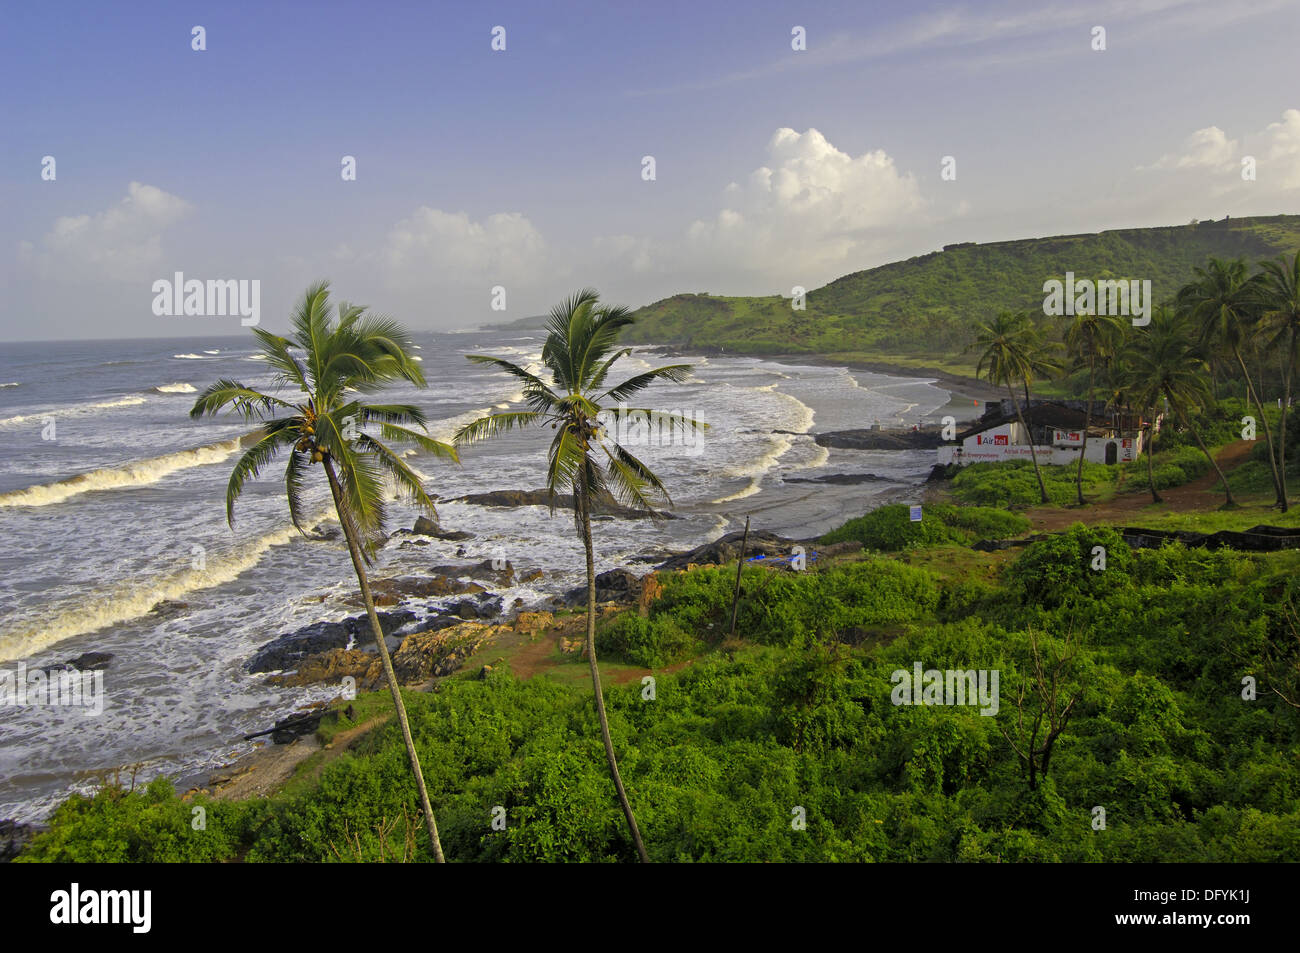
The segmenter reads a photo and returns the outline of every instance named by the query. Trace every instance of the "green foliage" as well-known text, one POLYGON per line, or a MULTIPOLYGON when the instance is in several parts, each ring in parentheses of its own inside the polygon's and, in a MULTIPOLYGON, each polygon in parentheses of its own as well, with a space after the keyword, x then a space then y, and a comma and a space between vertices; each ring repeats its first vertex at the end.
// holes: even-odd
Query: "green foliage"
POLYGON ((50 820, 50 830, 38 834, 17 859, 21 862, 91 863, 114 862, 171 863, 219 861, 232 856, 247 833, 248 805, 199 798, 182 802, 166 779, 158 778, 139 791, 130 791, 112 782, 91 795, 75 794, 60 805, 50 820), (201 817, 203 830, 194 829, 201 817))
MULTIPOLYGON (((1111 530, 1076 528, 1028 547, 1006 570, 944 586, 927 572, 886 557, 799 573, 751 568, 744 573, 739 632, 750 646, 703 655, 677 673, 660 673, 654 702, 643 700, 637 683, 607 689, 610 727, 650 855, 656 861, 828 862, 1249 862, 1289 860, 1300 851, 1300 714, 1264 690, 1254 702, 1240 698, 1242 674, 1268 675, 1300 664, 1300 650, 1284 606, 1300 604, 1297 553, 1254 555, 1170 546, 1130 552, 1111 530), (1018 688, 1031 672, 1030 627, 1041 649, 1059 651, 1068 632, 1077 649, 1065 688, 1080 697, 1044 782, 1031 790, 1002 730, 1016 734, 1018 688), (1000 673, 1000 709, 893 704, 893 672, 926 669, 986 670, 1000 673), (1107 570, 1091 570, 1091 546, 1107 546, 1107 570), (1107 807, 1107 830, 1091 829, 1093 805, 1107 807), (791 827, 801 807, 807 827, 791 827)), ((635 856, 590 724, 590 690, 540 676, 521 683, 500 666, 485 678, 450 678, 434 693, 409 693, 410 720, 449 859, 462 862, 631 861, 635 856), (503 808, 505 829, 491 826, 503 808)), ((162 781, 129 795, 116 788, 67 801, 20 859, 71 861, 232 860, 287 862, 430 859, 399 730, 389 722, 302 782, 265 801, 182 803, 162 781), (191 809, 207 806, 207 832, 191 831, 191 809)), ((622 639, 630 652, 660 650, 654 634, 684 632, 715 641, 728 617, 734 570, 722 567, 669 576, 648 620, 629 615, 601 629, 606 645, 622 639)))
POLYGON ((649 619, 643 618, 632 612, 625 612, 599 629, 596 638, 598 658, 610 657, 649 668, 663 667, 677 661, 691 653, 697 647, 697 641, 673 617, 661 613, 649 619))
POLYGON ((1206 222, 1191 226, 1115 230, 1099 233, 977 244, 952 245, 943 250, 847 275, 808 293, 805 311, 795 312, 783 297, 726 297, 704 294, 682 294, 650 304, 636 312, 637 324, 622 334, 627 343, 673 343, 695 348, 722 347, 729 353, 850 353, 934 355, 960 353, 973 339, 973 321, 989 319, 1000 310, 1041 309, 1044 276, 1063 277, 1066 271, 1093 279, 1135 277, 1150 278, 1155 288, 1174 289, 1189 281, 1210 256, 1259 260, 1300 249, 1300 216, 1275 216, 1206 222))
MULTIPOLYGON (((990 507, 996 506, 1033 505, 1041 501, 1032 463, 1025 461, 1009 461, 1000 463, 982 463, 965 466, 954 475, 951 484, 953 496, 962 503, 990 507)), ((1039 465, 1051 503, 1068 506, 1076 501, 1076 465, 1039 465)), ((1085 462, 1083 470, 1083 487, 1085 495, 1095 497, 1113 488, 1118 473, 1117 468, 1095 463, 1085 462)))
POLYGON ((959 507, 949 504, 932 504, 924 507, 922 521, 910 521, 909 506, 901 504, 892 504, 877 508, 863 516, 853 519, 822 537, 821 543, 830 544, 851 540, 861 542, 866 549, 888 552, 952 543, 965 544, 984 539, 998 539, 1018 536, 1028 531, 1031 523, 1022 516, 1002 510, 976 506, 959 507))
POLYGON ((1132 579, 1133 553, 1117 532, 1107 527, 1090 528, 1077 523, 1068 530, 1031 544, 1009 568, 1007 577, 1022 589, 1027 601, 1052 608, 1076 597, 1096 597, 1127 584, 1132 579), (1093 568, 1101 565, 1104 558, 1104 568, 1093 568))

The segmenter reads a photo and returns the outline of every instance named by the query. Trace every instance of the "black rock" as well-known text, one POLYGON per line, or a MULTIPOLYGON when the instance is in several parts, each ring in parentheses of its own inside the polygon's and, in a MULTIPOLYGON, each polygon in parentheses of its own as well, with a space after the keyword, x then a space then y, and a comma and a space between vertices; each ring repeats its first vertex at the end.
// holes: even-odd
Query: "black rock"
POLYGON ((65 664, 69 667, 81 671, 90 671, 106 668, 110 660, 114 658, 113 653, 97 652, 86 652, 74 659, 68 660, 65 664))
MULTIPOLYGON (((739 553, 743 532, 732 532, 714 541, 668 559, 655 568, 662 570, 672 570, 685 569, 688 564, 705 565, 721 565, 736 559, 739 553)), ((767 531, 750 531, 745 548, 745 558, 757 555, 769 556, 789 556, 797 542, 767 531)))
POLYGON ((29 840, 42 830, 48 829, 42 826, 21 823, 11 819, 2 819, 0 823, 0 863, 7 863, 14 859, 26 845, 29 840))
MULTIPOLYGON (((345 648, 355 639, 357 645, 373 644, 374 640, 367 617, 363 615, 334 622, 329 621, 314 623, 294 632, 279 637, 263 646, 246 665, 247 672, 254 673, 291 670, 305 657, 337 648, 345 648)), ((382 631, 386 636, 417 618, 414 612, 406 610, 377 613, 382 631)))

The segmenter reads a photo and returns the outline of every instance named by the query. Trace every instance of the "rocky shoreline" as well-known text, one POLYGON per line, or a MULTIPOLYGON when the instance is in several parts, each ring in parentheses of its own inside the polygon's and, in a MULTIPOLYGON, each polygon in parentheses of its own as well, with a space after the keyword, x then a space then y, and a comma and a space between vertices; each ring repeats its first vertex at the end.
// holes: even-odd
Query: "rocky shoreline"
MULTIPOLYGON (((376 579, 371 584, 376 603, 394 607, 377 611, 400 685, 416 690, 431 691, 439 680, 458 672, 472 656, 502 639, 552 637, 563 653, 584 657, 585 613, 556 614, 586 605, 585 585, 552 595, 544 607, 507 606, 495 588, 504 588, 516 580, 514 566, 487 562, 432 566, 428 575, 376 579), (430 596, 446 597, 439 609, 421 614, 403 600, 430 596)), ((333 703, 347 701, 351 691, 378 691, 386 685, 369 621, 360 613, 337 621, 315 622, 266 642, 244 666, 250 676, 264 677, 276 684, 294 686, 337 684, 340 692, 332 701, 315 703, 247 738, 267 737, 271 740, 233 762, 183 779, 179 786, 186 798, 202 793, 222 798, 269 792, 286 780, 298 763, 322 748, 314 734, 333 703)), ((740 555, 743 532, 735 532, 661 560, 662 554, 642 556, 641 563, 660 560, 640 575, 622 567, 596 576, 596 596, 599 615, 631 609, 645 610, 660 590, 662 575, 731 562, 740 555)), ((853 543, 820 548, 813 540, 795 540, 765 531, 750 531, 743 554, 774 569, 784 567, 796 546, 802 546, 812 561, 856 547, 853 543)), ((537 580, 542 572, 534 569, 519 578, 537 580)), ((418 535, 413 529, 398 534, 418 535)))

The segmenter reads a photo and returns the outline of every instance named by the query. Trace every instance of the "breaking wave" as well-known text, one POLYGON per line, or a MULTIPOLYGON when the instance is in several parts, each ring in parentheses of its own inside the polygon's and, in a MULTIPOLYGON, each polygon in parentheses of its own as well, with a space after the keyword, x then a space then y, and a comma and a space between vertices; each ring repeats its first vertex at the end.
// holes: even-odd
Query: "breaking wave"
POLYGON ((41 506, 59 503, 79 494, 93 491, 129 488, 153 483, 172 473, 193 467, 221 462, 237 451, 248 438, 246 436, 135 462, 120 467, 97 469, 49 484, 37 485, 0 494, 0 507, 27 506, 41 506))

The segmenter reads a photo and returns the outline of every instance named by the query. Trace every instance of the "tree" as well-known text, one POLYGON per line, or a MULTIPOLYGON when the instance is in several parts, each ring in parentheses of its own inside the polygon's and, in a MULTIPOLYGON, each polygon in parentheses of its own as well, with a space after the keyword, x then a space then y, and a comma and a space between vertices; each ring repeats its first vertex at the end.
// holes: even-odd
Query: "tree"
POLYGON ((1153 321, 1138 339, 1138 345, 1133 356, 1133 374, 1139 383, 1136 398, 1142 406, 1153 406, 1163 396, 1170 408, 1189 430, 1197 444, 1223 483, 1228 508, 1236 505, 1228 481, 1191 420, 1191 414, 1210 400, 1206 378, 1206 360, 1202 352, 1188 340, 1181 317, 1176 315, 1153 321))
POLYGON ((1029 382, 1034 374, 1034 366, 1043 364, 1030 356, 1038 338, 1026 314, 1002 311, 990 324, 977 323, 975 342, 967 349, 980 350, 980 357, 977 366, 977 376, 985 375, 993 386, 1006 385, 1021 427, 1029 435, 1031 460, 1040 489, 1041 503, 1048 503, 1049 499, 1033 445, 1033 437, 1015 394, 1014 386, 1015 382, 1024 382, 1027 404, 1029 382))
POLYGON ((1082 506, 1085 502, 1082 491, 1082 473, 1086 452, 1088 434, 1091 424, 1091 413, 1095 384, 1097 363, 1110 360, 1123 336, 1121 321, 1114 316, 1083 313, 1077 315, 1066 335, 1067 346, 1079 365, 1087 365, 1089 373, 1086 399, 1085 422, 1076 475, 1077 503, 1082 506))
POLYGON ((1271 471, 1277 497, 1276 505, 1282 505, 1284 494, 1278 471, 1270 427, 1242 353, 1243 346, 1249 343, 1253 324, 1257 321, 1260 283, 1259 276, 1248 278, 1245 263, 1239 259, 1228 263, 1211 257, 1205 269, 1196 268, 1196 279, 1179 290, 1176 301, 1200 327, 1200 341, 1207 346, 1217 345, 1231 353, 1242 374, 1249 402, 1255 406, 1265 433, 1271 471))
POLYGON ((604 385, 614 363, 633 349, 616 347, 618 333, 634 321, 627 308, 602 305, 595 290, 585 289, 551 310, 541 358, 552 382, 508 361, 484 355, 467 355, 469 360, 501 369, 523 383, 523 397, 529 411, 496 413, 464 425, 454 437, 457 444, 490 438, 518 427, 549 424, 556 433, 548 452, 547 486, 553 513, 556 494, 567 490, 572 494, 576 529, 584 544, 587 582, 586 648, 600 730, 613 783, 640 860, 649 862, 636 819, 622 782, 608 726, 595 647, 596 591, 591 519, 593 505, 611 498, 654 514, 651 497, 672 503, 660 479, 607 432, 601 420, 621 423, 644 419, 648 428, 667 427, 670 434, 701 429, 707 426, 680 415, 626 407, 625 401, 657 381, 681 382, 689 378, 690 365, 668 365, 638 374, 611 388, 604 385))
POLYGON ((383 535, 385 523, 384 477, 389 478, 400 493, 432 513, 435 509, 417 474, 379 439, 362 428, 376 424, 383 440, 410 442, 440 457, 456 460, 456 449, 428 436, 425 414, 410 404, 369 404, 352 395, 371 394, 400 379, 423 388, 424 376, 411 356, 410 334, 391 318, 372 314, 362 307, 339 302, 337 323, 331 318, 328 282, 310 285, 291 317, 292 337, 280 337, 260 328, 253 329, 268 365, 278 371, 276 383, 302 392, 298 404, 227 379, 218 380, 199 395, 190 414, 194 419, 227 409, 262 423, 256 442, 236 461, 226 492, 227 520, 233 529, 234 506, 247 480, 255 478, 282 450, 289 453, 285 476, 286 495, 292 523, 305 534, 303 496, 309 466, 319 463, 325 473, 359 585, 414 776, 435 861, 444 862, 436 824, 394 669, 373 601, 366 570, 383 535))
POLYGON ((1285 453, 1287 438, 1287 419, 1297 364, 1300 360, 1300 252, 1289 262, 1283 257, 1276 261, 1261 262, 1262 273, 1257 288, 1262 314, 1260 329, 1267 335, 1267 349, 1282 354, 1284 387, 1277 453, 1277 470, 1280 483, 1280 505, 1284 513, 1288 508, 1285 453))
POLYGON ((999 729, 1023 764, 1030 788, 1036 789, 1040 780, 1047 777, 1054 745, 1066 728, 1083 690, 1075 686, 1071 692, 1067 686, 1079 651, 1072 632, 1068 633, 1059 649, 1053 652, 1054 657, 1045 660, 1035 629, 1028 629, 1030 672, 1021 679, 1016 698, 1015 737, 1001 724, 999 729))

